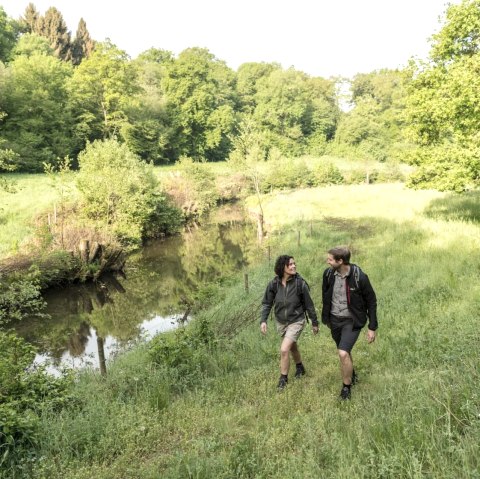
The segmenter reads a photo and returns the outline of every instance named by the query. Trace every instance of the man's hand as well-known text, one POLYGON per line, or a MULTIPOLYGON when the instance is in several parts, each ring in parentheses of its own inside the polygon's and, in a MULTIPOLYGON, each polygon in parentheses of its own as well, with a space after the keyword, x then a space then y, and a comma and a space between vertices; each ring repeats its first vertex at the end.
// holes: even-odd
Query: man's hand
POLYGON ((376 335, 375 331, 368 329, 367 332, 367 342, 370 343, 374 342, 376 337, 376 335))
POLYGON ((261 325, 261 332, 264 336, 267 332, 267 324, 266 322, 262 322, 261 325))
POLYGON ((312 331, 315 336, 317 334, 319 330, 319 326, 318 325, 316 326, 312 326, 312 331))

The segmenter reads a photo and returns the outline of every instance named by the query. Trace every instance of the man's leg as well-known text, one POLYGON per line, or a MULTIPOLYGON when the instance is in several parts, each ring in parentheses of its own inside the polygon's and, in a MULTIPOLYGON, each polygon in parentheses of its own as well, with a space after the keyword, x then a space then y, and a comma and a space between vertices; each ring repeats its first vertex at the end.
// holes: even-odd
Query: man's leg
POLYGON ((345 350, 338 349, 338 353, 339 355, 341 372, 344 385, 351 385, 353 372, 353 363, 351 355, 348 351, 343 351, 345 350))

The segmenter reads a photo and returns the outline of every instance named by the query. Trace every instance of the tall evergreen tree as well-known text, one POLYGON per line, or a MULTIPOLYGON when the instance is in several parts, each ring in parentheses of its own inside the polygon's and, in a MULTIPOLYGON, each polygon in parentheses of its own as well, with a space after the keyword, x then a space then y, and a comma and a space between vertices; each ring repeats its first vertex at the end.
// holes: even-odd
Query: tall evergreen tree
POLYGON ((39 22, 41 31, 39 33, 47 38, 56 56, 62 60, 67 61, 71 60, 72 54, 71 36, 61 13, 54 7, 50 7, 46 12, 42 22, 39 22))
POLYGON ((34 33, 39 34, 40 25, 40 21, 41 17, 34 4, 33 3, 29 3, 25 10, 24 17, 20 18, 20 23, 25 33, 34 33))
POLYGON ((87 29, 86 23, 82 17, 79 22, 75 38, 72 45, 72 61, 74 65, 79 65, 84 58, 88 58, 93 51, 95 44, 94 40, 91 37, 87 29))

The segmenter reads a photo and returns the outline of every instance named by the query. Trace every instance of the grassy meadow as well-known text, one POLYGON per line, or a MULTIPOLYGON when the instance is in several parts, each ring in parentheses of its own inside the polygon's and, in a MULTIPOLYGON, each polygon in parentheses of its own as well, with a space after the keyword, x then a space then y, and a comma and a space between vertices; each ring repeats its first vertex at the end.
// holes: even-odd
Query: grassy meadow
POLYGON ((262 200, 269 236, 258 252, 258 261, 249 268, 249 292, 243 289, 243 272, 209 292, 209 306, 196 313, 196 320, 154 344, 142 344, 111 362, 106 379, 93 371, 80 375, 69 408, 43 413, 38 458, 25 458, 23 466, 31 478, 111 479, 204 478, 479 478, 480 404, 478 346, 478 305, 480 301, 480 238, 478 193, 459 196, 405 189, 401 184, 322 187, 268 195, 262 200), (368 346, 363 332, 352 354, 361 381, 353 389, 351 402, 338 402, 341 383, 335 346, 325 325, 315 337, 308 326, 299 343, 308 374, 298 382, 292 379, 283 394, 275 392, 279 373, 279 341, 271 321, 266 338, 259 331, 259 302, 272 272, 274 256, 288 252, 296 257, 298 270, 308 280, 318 310, 321 306, 321 279, 328 247, 345 243, 352 247, 354 261, 368 273, 378 297, 379 330, 376 342, 368 346))

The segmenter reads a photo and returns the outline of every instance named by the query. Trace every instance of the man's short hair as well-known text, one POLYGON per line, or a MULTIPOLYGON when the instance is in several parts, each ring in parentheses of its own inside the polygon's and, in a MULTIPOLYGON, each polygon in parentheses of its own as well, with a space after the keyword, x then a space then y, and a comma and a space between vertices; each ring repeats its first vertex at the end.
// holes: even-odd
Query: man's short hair
POLYGON ((275 263, 274 270, 275 274, 281 279, 282 278, 284 273, 284 269, 289 263, 290 259, 294 258, 292 257, 294 256, 286 255, 282 255, 277 258, 275 263))
POLYGON ((337 246, 333 248, 331 248, 328 252, 328 254, 332 255, 335 260, 336 261, 343 260, 343 263, 348 265, 350 262, 351 253, 348 247, 344 246, 337 246))

